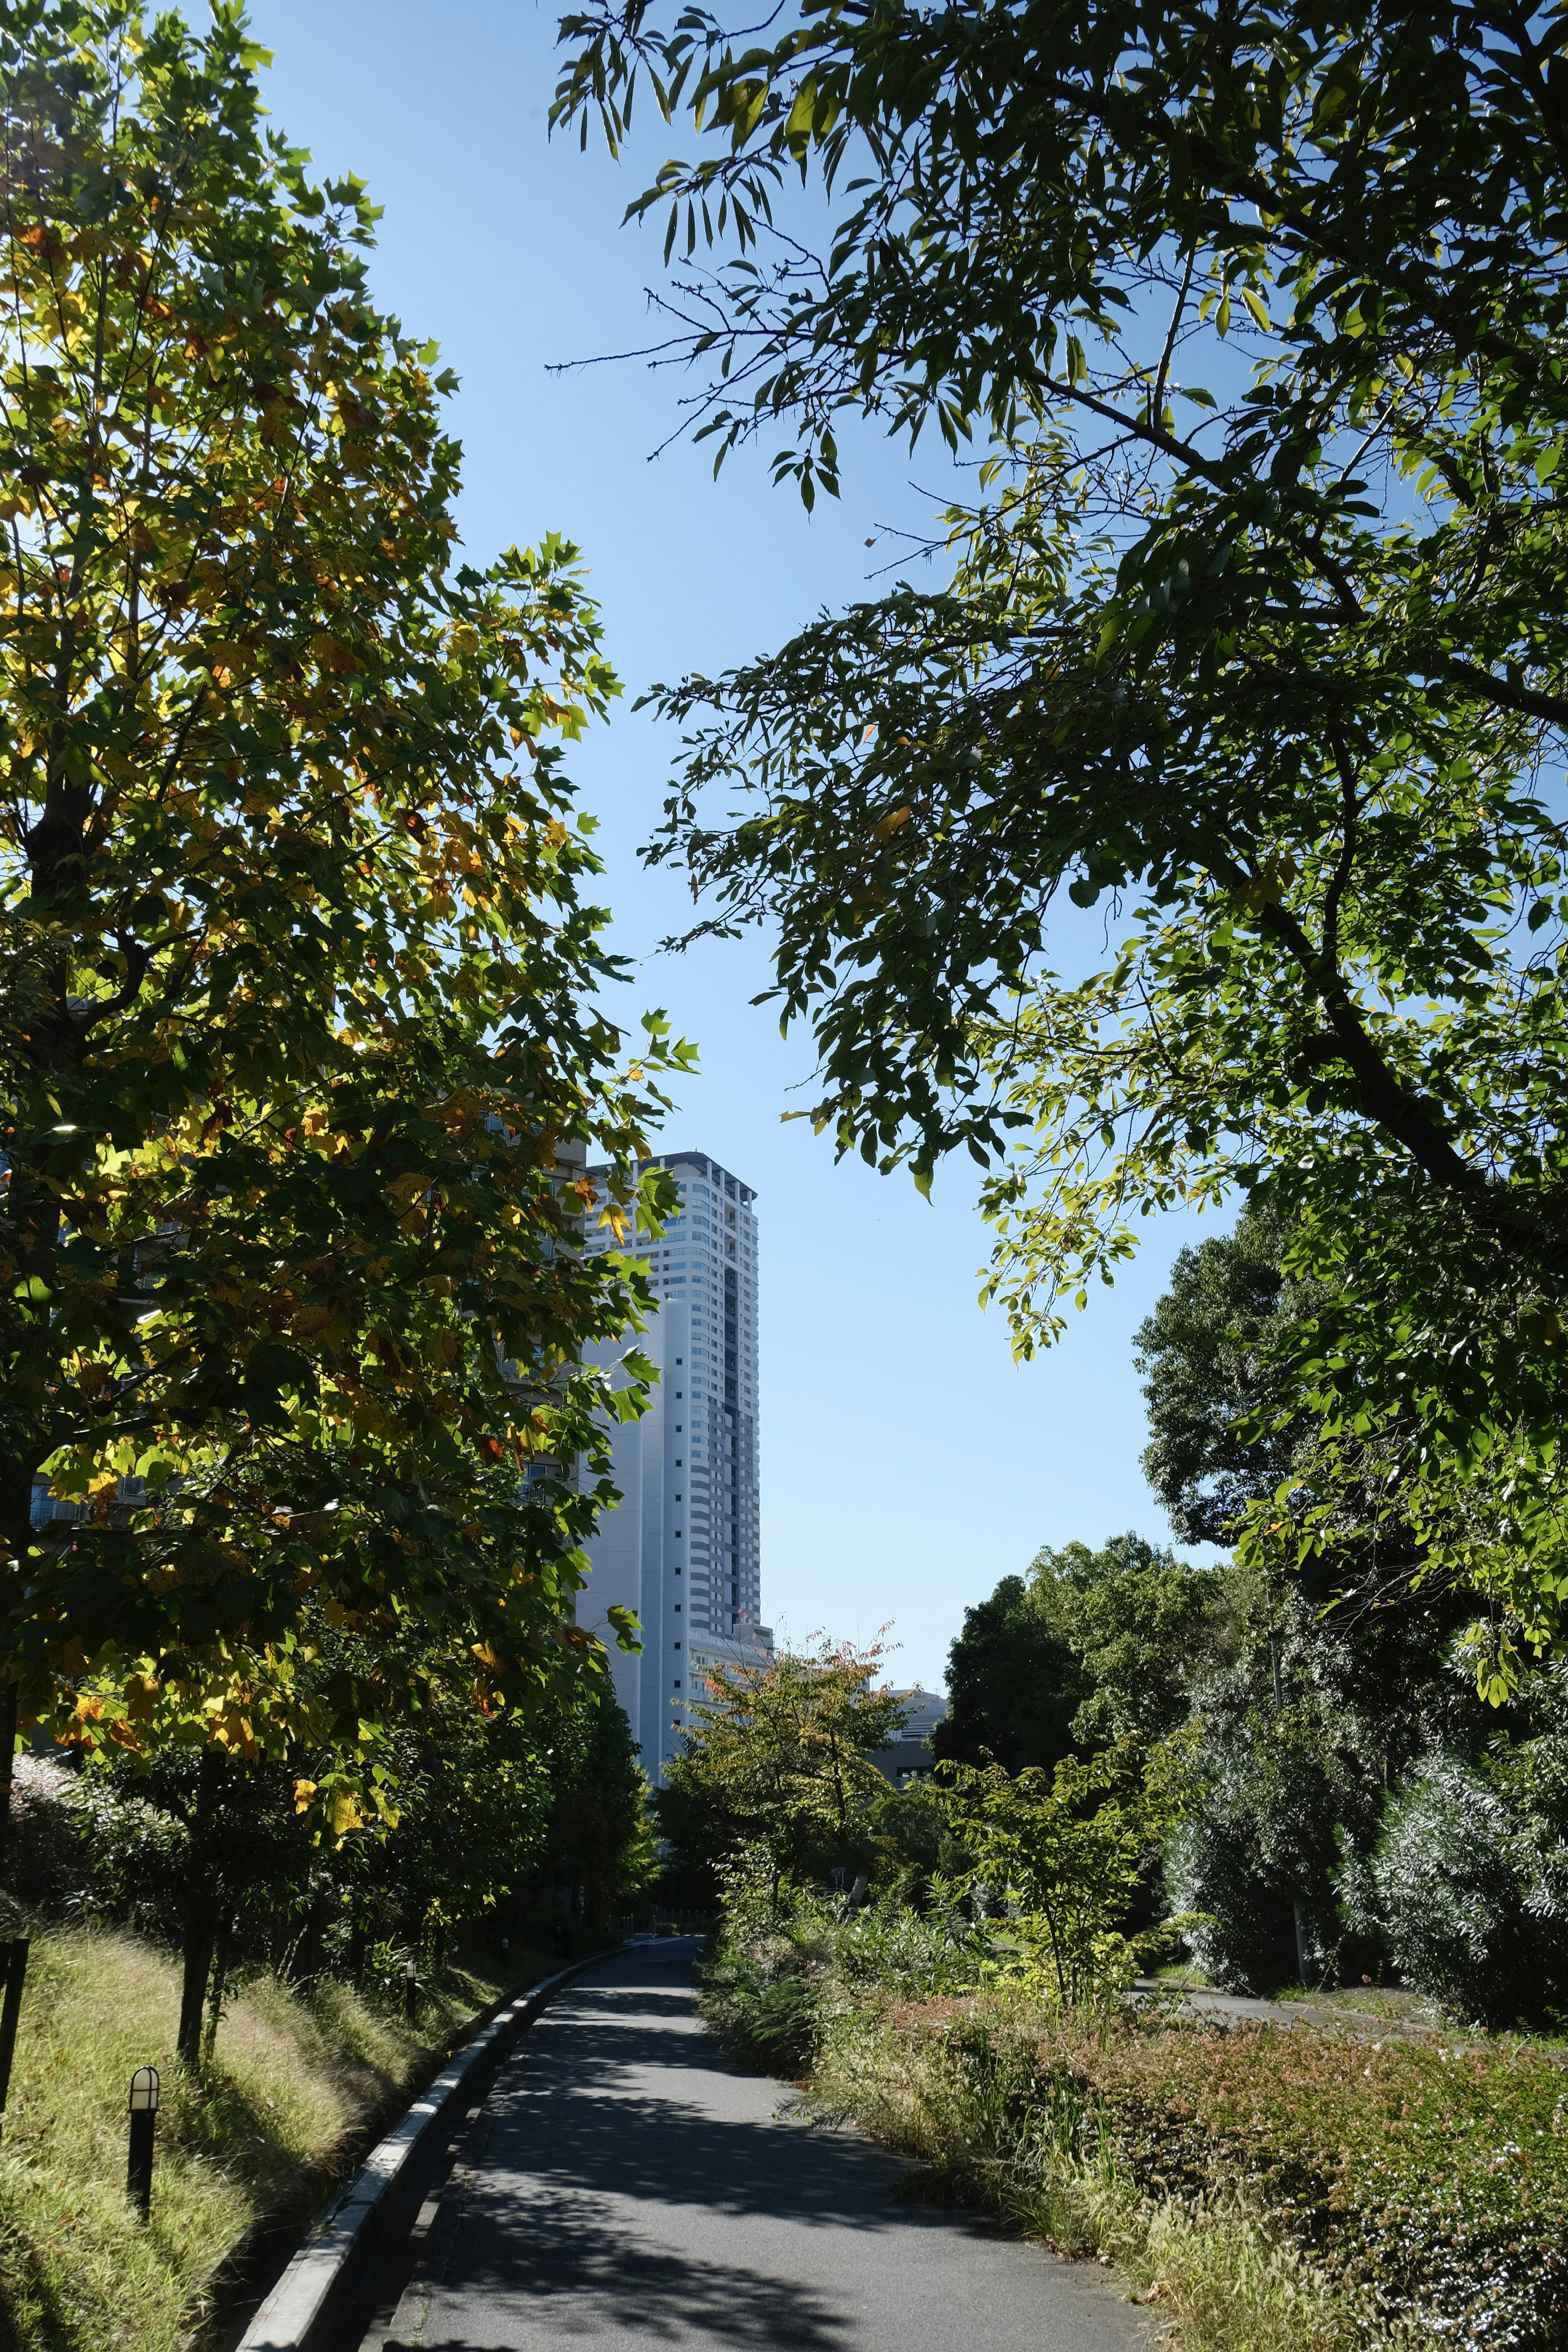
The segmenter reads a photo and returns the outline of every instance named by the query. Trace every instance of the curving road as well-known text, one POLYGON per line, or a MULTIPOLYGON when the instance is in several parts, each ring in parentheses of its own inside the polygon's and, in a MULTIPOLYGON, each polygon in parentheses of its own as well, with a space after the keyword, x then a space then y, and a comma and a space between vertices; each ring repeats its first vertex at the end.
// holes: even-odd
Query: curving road
POLYGON ((1129 2352, 1150 2342, 1142 2321, 1096 2267, 1063 2263, 973 2218, 898 2200, 899 2161, 850 2135, 818 2132, 775 2116, 781 2086, 733 2068, 697 2021, 689 1976, 695 1945, 668 1941, 637 1947, 584 1978, 544 2014, 477 2116, 438 2207, 426 2208, 420 2264, 400 2302, 366 2339, 367 2352, 532 2352, 570 2346, 592 2352, 648 2352, 649 2347, 792 2348, 792 2352, 1129 2352))

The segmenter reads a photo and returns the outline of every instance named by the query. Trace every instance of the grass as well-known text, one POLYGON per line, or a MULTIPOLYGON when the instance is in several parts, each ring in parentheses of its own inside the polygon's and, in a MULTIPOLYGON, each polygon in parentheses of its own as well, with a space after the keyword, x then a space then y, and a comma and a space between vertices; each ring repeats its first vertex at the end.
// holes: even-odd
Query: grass
POLYGON ((89 1928, 40 1933, 34 1938, 0 2158, 0 2295, 10 2347, 27 2352, 179 2352, 211 2312, 221 2268, 257 2223, 283 2210, 305 2213, 375 2121, 427 2076, 456 2027, 496 1990, 477 1979, 453 1978, 450 1990, 426 2001, 416 2032, 332 1979, 302 1993, 259 1977, 226 2002, 210 2079, 194 2078, 173 2055, 179 2003, 179 1965, 171 1956, 121 1933, 89 1928), (129 2076, 140 2063, 157 2064, 163 2078, 151 2227, 142 2228, 124 2193, 129 2076))
POLYGON ((1405 1988, 1370 1985, 1322 1989, 1295 1985, 1282 1988, 1272 1997, 1285 2004, 1307 2004, 1352 2018, 1365 2018, 1411 2028, 1438 2030, 1442 2023, 1442 2012, 1437 2003, 1429 1998, 1405 1988))

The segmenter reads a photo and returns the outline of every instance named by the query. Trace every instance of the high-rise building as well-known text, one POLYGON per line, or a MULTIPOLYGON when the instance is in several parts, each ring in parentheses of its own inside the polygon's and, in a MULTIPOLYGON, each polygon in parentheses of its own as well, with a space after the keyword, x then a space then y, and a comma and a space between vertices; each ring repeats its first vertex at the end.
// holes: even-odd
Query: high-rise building
MULTIPOLYGON (((766 1656, 773 1638, 760 1620, 757 1227, 752 1190, 702 1152, 675 1152, 659 1158, 678 1181, 682 1209, 657 1242, 644 1232, 619 1245, 645 1258, 658 1305, 646 1333, 597 1352, 609 1366, 633 1344, 658 1365, 660 1378, 645 1417, 613 1432, 614 1474, 622 1503, 605 1517, 592 1546, 593 1575, 582 1606, 582 1622, 606 1639, 619 1696, 656 1786, 713 1663, 766 1656), (634 1610, 643 1629, 640 1658, 617 1651, 605 1614, 612 1604, 634 1610)), ((590 1229, 583 1244, 592 1254, 618 1246, 610 1233, 590 1229)))

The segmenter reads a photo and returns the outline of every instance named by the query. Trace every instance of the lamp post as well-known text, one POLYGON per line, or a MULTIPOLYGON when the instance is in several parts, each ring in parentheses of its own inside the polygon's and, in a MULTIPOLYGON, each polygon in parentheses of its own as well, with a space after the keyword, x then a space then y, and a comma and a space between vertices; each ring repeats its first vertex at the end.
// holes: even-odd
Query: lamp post
POLYGON ((157 2068, 148 2065, 136 2068, 131 2082, 129 2100, 129 2148, 127 2192, 137 2203, 143 2224, 150 2220, 155 2120, 160 2100, 160 2079, 157 2068))

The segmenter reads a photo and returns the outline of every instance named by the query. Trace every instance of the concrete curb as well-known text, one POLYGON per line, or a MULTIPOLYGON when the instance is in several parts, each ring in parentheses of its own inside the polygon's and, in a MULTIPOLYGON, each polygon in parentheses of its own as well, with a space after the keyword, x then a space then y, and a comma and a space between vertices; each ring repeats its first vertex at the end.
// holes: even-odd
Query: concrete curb
POLYGON ((612 1946, 540 1980, 514 1999, 468 2044, 375 2147, 289 2263, 256 2313, 234 2352, 321 2352, 337 2315, 374 2259, 415 2217, 423 2190, 421 2162, 447 2126, 489 2089, 486 2073, 495 2071, 554 1989, 624 1948, 612 1946))

